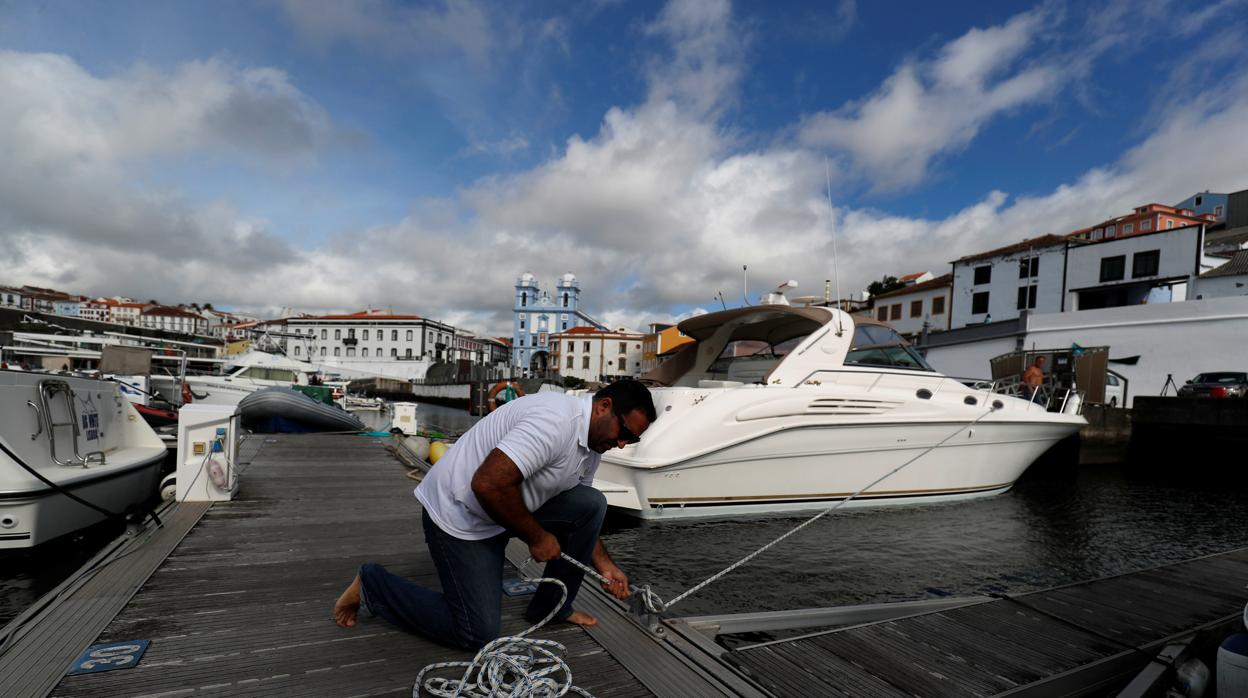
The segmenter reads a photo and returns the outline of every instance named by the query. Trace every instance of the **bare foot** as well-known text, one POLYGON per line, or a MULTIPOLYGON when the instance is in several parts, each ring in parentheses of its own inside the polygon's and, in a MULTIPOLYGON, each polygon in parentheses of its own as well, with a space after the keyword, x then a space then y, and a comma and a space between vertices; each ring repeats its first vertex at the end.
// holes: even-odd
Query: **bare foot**
POLYGON ((336 624, 345 628, 353 627, 356 623, 358 610, 360 605, 360 590, 361 580, 357 574, 353 581, 336 601, 333 612, 336 624))
POLYGON ((597 625, 598 621, 595 617, 579 610, 573 610, 571 614, 564 621, 579 625, 583 627, 591 627, 597 625))

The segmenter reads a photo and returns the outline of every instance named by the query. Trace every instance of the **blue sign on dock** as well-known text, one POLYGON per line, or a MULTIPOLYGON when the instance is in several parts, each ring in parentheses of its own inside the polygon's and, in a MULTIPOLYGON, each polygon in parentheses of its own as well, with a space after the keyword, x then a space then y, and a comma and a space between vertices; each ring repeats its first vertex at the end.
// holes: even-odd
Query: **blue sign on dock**
POLYGON ((149 644, 150 640, 137 640, 131 641, 96 644, 89 647, 74 661, 66 675, 73 675, 102 672, 118 669, 130 668, 137 665, 149 644))
POLYGON ((531 594, 535 592, 538 586, 536 583, 517 578, 507 578, 502 581, 503 591, 509 596, 515 596, 531 594))

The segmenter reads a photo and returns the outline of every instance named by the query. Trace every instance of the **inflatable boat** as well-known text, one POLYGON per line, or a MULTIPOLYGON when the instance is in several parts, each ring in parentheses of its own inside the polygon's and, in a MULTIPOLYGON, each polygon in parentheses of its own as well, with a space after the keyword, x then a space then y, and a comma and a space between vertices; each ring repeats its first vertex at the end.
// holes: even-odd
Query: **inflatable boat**
POLYGON ((326 404, 293 389, 282 387, 271 387, 255 391, 238 402, 238 411, 243 426, 258 433, 357 432, 365 430, 365 425, 358 418, 336 406, 326 404))

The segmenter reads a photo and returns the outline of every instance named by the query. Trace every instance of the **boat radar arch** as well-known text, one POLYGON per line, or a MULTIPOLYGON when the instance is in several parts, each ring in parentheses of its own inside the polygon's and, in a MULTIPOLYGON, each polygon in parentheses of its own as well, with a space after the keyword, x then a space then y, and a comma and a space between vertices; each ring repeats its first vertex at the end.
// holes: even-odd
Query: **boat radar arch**
POLYGON ((790 289, 796 288, 799 283, 795 280, 787 280, 760 298, 760 304, 765 305, 782 305, 786 306, 791 305, 785 296, 785 292, 790 289))

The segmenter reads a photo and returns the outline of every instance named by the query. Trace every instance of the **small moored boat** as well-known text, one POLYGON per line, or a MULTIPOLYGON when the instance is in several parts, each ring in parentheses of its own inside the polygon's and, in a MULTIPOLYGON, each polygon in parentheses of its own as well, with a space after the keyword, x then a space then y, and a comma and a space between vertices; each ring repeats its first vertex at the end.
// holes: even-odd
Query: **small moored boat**
POLYGON ((334 405, 328 405, 294 389, 278 387, 272 387, 255 391, 241 400, 238 405, 238 412, 243 426, 255 432, 272 433, 346 432, 363 431, 366 427, 358 418, 334 405))
POLYGON ((2 370, 0 374, 0 487, 0 549, 31 547, 104 520, 109 515, 131 512, 154 496, 166 447, 113 382, 69 376, 2 370))

